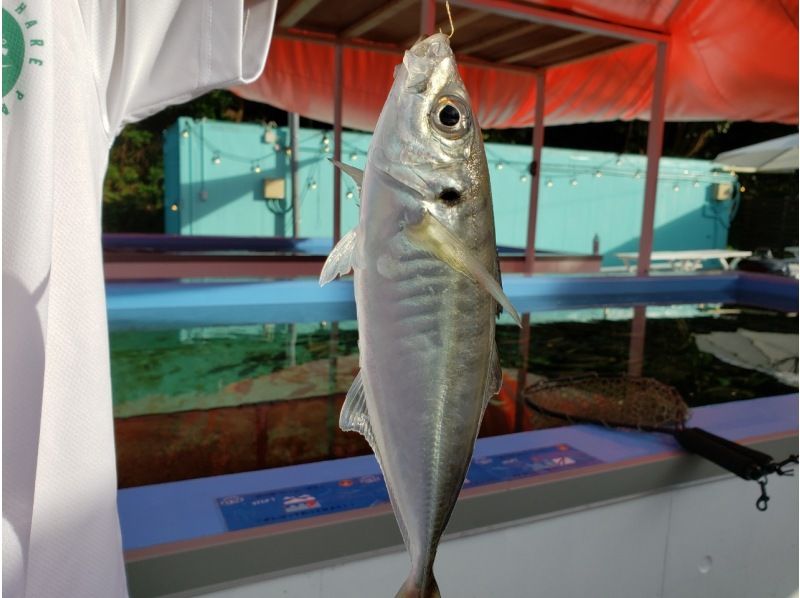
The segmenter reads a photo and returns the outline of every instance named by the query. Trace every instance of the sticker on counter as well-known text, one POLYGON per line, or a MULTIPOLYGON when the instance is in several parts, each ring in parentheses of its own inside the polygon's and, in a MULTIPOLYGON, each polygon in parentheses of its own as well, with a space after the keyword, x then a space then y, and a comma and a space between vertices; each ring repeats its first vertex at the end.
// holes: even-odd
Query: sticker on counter
MULTIPOLYGON (((238 530, 381 505, 390 502, 382 474, 369 474, 363 476, 251 494, 234 495, 218 498, 216 502, 221 511, 229 531, 238 530)), ((566 444, 558 445, 499 455, 483 456, 473 459, 466 476, 464 487, 469 488, 572 469, 601 463, 601 461, 566 444)))

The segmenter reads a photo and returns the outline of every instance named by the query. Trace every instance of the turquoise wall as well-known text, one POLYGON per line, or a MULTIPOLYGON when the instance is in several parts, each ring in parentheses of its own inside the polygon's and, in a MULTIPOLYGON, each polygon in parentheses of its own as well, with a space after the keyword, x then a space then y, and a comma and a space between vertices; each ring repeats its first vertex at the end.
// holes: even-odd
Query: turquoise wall
MULTIPOLYGON (((165 170, 165 232, 188 235, 292 236, 291 193, 287 129, 259 125, 181 118, 166 132, 164 146, 165 170), (281 201, 263 200, 263 179, 285 178, 287 199, 281 201)), ((537 226, 537 249, 590 254, 593 236, 597 235, 606 266, 620 263, 612 253, 637 249, 642 213, 646 158, 636 155, 543 148, 542 179, 537 226)), ((729 173, 714 172, 710 161, 663 158, 660 165, 654 241, 655 250, 725 248, 729 224, 736 200, 718 201, 713 198, 716 183, 738 183, 729 173)), ((531 151, 526 145, 486 144, 494 202, 498 244, 523 247, 526 240, 531 151)), ((333 132, 301 128, 299 145, 300 237, 331 237, 333 168, 327 159, 333 152, 333 132)), ((343 135, 342 160, 362 169, 371 135, 346 131, 343 135)), ((356 224, 358 216, 357 191, 350 178, 342 176, 342 226, 344 232, 356 224)))

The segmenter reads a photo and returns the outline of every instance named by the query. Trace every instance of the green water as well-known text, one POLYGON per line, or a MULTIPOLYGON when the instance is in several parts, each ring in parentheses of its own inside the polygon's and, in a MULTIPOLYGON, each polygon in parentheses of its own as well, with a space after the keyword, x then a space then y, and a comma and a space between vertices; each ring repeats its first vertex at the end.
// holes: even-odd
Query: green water
MULTIPOLYGON (((232 396, 215 405, 213 401, 227 388, 255 379, 274 386, 269 375, 289 370, 310 363, 358 355, 356 322, 344 322, 334 325, 327 323, 284 325, 267 324, 146 331, 116 331, 111 333, 111 360, 115 415, 125 416, 237 405, 241 397, 232 396)), ((797 334, 797 319, 790 315, 762 310, 710 308, 688 312, 685 305, 671 308, 648 308, 642 374, 676 387, 691 406, 792 392, 797 390, 764 373, 731 365, 697 349, 695 335, 718 331, 748 330, 797 334)), ((531 317, 528 372, 549 378, 586 374, 622 374, 628 372, 632 308, 596 309, 538 313, 531 317)), ((511 369, 518 368, 522 360, 518 327, 500 324, 496 332, 502 367, 511 369)), ((308 381, 324 394, 335 391, 335 384, 328 379, 330 372, 305 372, 310 377, 325 378, 308 381)), ((259 401, 257 396, 246 398, 247 402, 259 401)), ((267 400, 280 399, 272 393, 267 400)))

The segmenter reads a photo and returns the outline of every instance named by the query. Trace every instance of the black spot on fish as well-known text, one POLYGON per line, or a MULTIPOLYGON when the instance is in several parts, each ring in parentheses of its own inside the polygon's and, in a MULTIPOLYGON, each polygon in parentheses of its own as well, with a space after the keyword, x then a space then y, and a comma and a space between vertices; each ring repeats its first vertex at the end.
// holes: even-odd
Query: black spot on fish
POLYGON ((459 202, 461 198, 461 194, 458 190, 451 188, 447 188, 442 191, 439 195, 439 199, 444 202, 448 205, 453 205, 459 202))

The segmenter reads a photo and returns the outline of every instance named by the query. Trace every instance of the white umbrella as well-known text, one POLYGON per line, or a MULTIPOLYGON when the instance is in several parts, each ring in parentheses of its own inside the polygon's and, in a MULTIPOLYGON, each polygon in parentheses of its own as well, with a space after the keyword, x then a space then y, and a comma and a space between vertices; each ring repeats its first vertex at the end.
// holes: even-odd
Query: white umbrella
POLYGON ((715 158, 714 162, 721 165, 724 169, 739 172, 790 172, 798 169, 798 133, 752 145, 721 153, 715 158))

